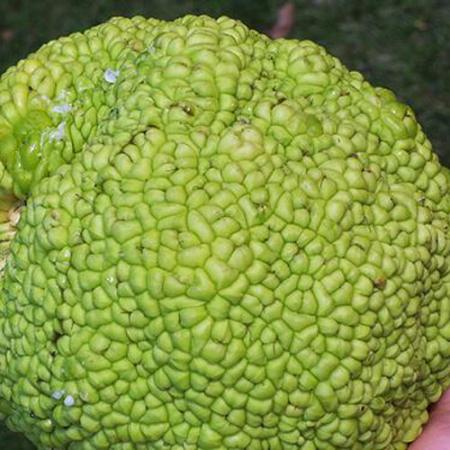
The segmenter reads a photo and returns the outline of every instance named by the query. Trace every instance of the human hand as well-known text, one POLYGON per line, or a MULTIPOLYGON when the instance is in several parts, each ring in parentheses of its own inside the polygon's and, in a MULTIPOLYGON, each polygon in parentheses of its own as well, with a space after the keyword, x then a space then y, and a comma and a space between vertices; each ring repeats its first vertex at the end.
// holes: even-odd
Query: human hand
POLYGON ((450 450, 450 388, 442 397, 439 402, 432 407, 430 414, 430 419, 419 438, 409 447, 409 450, 450 450))

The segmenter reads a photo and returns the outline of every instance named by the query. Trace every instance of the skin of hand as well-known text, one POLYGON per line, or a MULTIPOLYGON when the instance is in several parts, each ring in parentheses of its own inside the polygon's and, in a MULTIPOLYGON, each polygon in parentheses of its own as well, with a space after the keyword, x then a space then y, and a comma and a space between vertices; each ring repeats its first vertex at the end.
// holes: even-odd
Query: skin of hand
POLYGON ((450 388, 435 405, 431 408, 430 415, 430 419, 419 438, 409 447, 409 450, 450 450, 450 388))

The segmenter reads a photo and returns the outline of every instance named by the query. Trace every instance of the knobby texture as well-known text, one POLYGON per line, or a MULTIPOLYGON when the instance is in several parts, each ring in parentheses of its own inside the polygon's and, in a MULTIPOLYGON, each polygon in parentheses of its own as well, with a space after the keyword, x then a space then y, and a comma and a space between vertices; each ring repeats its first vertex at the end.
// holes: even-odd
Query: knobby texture
POLYGON ((51 42, 5 73, 0 81, 0 185, 3 190, 2 273, 0 280, 0 410, 11 428, 25 433, 40 449, 94 450, 169 449, 333 449, 400 450, 417 437, 427 417, 426 409, 450 383, 449 231, 449 179, 409 107, 398 103, 392 92, 370 86, 359 73, 349 71, 321 47, 309 41, 272 40, 230 19, 187 16, 172 22, 117 18, 96 28, 51 42))

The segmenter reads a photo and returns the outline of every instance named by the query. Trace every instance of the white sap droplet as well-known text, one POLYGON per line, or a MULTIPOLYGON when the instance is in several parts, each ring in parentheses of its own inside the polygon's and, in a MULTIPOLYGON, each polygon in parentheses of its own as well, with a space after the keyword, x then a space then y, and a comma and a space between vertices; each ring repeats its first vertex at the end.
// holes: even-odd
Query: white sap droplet
POLYGON ((64 400, 64 405, 69 407, 74 405, 75 403, 75 402, 74 398, 70 395, 68 395, 64 400))
POLYGON ((63 390, 57 390, 59 391, 54 391, 52 394, 52 398, 56 400, 60 400, 64 395, 65 391, 63 390))
POLYGON ((69 94, 67 90, 63 89, 62 92, 61 90, 57 96, 57 100, 64 102, 67 100, 69 94))
POLYGON ((115 83, 119 75, 119 70, 107 69, 104 73, 104 79, 109 83, 115 83))
POLYGON ((41 94, 38 97, 39 99, 48 104, 52 103, 51 102, 50 98, 47 95, 41 94))
POLYGON ((69 104, 63 104, 59 105, 55 105, 52 109, 53 112, 61 114, 67 113, 71 111, 72 110, 72 106, 69 104))
POLYGON ((65 122, 61 122, 56 129, 50 132, 49 135, 49 140, 54 141, 59 141, 63 139, 65 135, 65 122))

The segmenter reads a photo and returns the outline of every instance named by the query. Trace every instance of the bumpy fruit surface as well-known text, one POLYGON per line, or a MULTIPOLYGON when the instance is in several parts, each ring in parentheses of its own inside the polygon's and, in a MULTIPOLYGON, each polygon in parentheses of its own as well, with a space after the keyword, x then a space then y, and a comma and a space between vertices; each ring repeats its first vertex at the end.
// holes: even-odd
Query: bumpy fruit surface
POLYGON ((187 16, 173 22, 119 17, 88 31, 53 41, 7 71, 0 80, 0 238, 0 411, 10 428, 21 431, 42 450, 238 449, 257 450, 400 450, 417 437, 427 417, 427 408, 450 383, 449 227, 449 180, 412 112, 389 91, 374 87, 311 41, 272 40, 230 19, 187 16))

